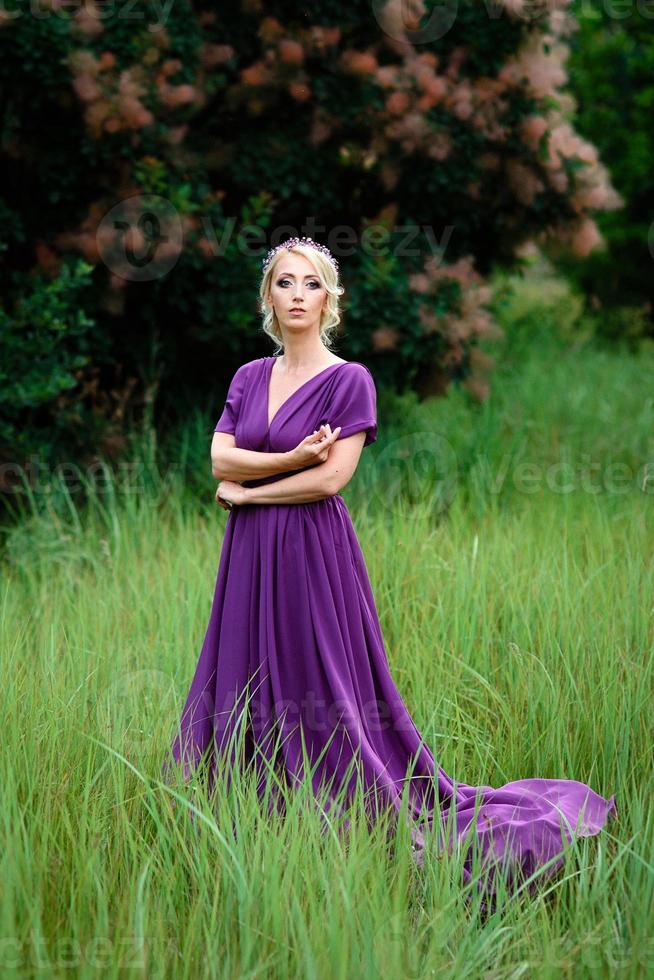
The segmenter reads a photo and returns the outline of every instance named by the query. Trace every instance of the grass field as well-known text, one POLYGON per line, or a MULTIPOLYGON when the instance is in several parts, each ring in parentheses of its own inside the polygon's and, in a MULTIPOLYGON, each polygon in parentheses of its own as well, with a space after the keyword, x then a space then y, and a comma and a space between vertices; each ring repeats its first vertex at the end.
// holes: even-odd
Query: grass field
POLYGON ((355 825, 347 849, 337 834, 321 835, 318 818, 300 802, 285 821, 265 817, 246 783, 215 812, 201 794, 162 785, 159 770, 189 685, 208 618, 226 513, 215 504, 207 452, 214 419, 199 414, 158 448, 149 432, 136 443, 142 464, 136 485, 110 484, 81 510, 73 492, 33 490, 33 515, 4 534, 0 623, 4 701, 0 976, 396 978, 411 977, 641 977, 654 974, 654 787, 653 764, 654 521, 653 354, 604 349, 566 329, 567 295, 541 284, 541 294, 526 286, 504 310, 508 340, 499 351, 491 398, 481 406, 459 391, 421 405, 412 396, 380 399, 378 442, 364 451, 356 476, 344 492, 368 565, 394 678, 442 768, 462 782, 495 785, 527 776, 578 778, 606 797, 615 792, 619 818, 596 838, 583 839, 567 854, 564 872, 528 901, 515 899, 484 920, 466 907, 456 853, 415 868, 403 830, 389 848, 384 835, 355 825))

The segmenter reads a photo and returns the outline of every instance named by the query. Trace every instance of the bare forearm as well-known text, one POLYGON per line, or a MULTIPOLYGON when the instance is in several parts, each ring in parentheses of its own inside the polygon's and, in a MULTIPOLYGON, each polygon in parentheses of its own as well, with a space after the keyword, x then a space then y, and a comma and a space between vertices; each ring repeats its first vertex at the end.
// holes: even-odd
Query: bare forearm
POLYGON ((311 502, 332 496, 337 492, 333 477, 325 462, 306 469, 301 472, 269 484, 245 488, 245 504, 295 504, 311 502))
POLYGON ((235 447, 222 450, 212 455, 212 474, 214 478, 231 480, 237 482, 265 477, 299 468, 291 453, 283 453, 260 452, 235 447))

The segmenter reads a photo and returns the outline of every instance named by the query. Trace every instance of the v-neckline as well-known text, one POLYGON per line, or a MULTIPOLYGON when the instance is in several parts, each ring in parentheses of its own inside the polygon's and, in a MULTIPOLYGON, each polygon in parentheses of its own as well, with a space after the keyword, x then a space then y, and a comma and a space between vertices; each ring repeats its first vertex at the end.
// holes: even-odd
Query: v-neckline
POLYGON ((269 368, 265 376, 265 390, 266 394, 265 405, 265 415, 267 426, 267 431, 269 433, 275 421, 289 401, 295 397, 299 392, 312 382, 333 368, 338 368, 349 362, 343 361, 329 365, 305 381, 297 388, 283 401, 274 414, 272 420, 268 423, 269 412, 270 390, 270 384, 273 366, 278 357, 273 355, 268 358, 269 364, 269 368))

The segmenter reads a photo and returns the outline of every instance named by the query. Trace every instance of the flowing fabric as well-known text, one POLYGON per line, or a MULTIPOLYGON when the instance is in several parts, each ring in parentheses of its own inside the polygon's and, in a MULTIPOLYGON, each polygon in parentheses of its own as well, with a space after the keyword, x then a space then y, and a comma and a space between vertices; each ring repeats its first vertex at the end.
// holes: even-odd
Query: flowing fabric
MULTIPOLYGON (((382 808, 398 813, 405 794, 416 862, 421 865, 426 857, 419 819, 438 829, 443 847, 447 842, 444 830, 465 852, 464 879, 470 881, 475 854, 489 869, 485 887, 493 892, 493 867, 505 868, 509 883, 521 881, 538 870, 547 878, 562 866, 564 848, 574 837, 596 835, 616 812, 615 796, 605 799, 582 782, 566 779, 524 778, 496 788, 455 783, 437 764, 412 719, 391 676, 377 611, 363 555, 344 499, 338 494, 309 503, 233 506, 227 519, 208 627, 172 749, 175 764, 183 763, 186 779, 201 761, 208 759, 210 783, 218 765, 237 766, 233 748, 238 724, 246 724, 246 759, 263 775, 266 763, 281 758, 286 786, 310 777, 316 796, 326 785, 351 797, 357 785, 362 788, 372 817, 382 808)), ((238 447, 264 452, 288 452, 323 423, 341 427, 340 438, 365 430, 365 447, 377 439, 375 383, 366 365, 351 360, 332 364, 304 383, 284 402, 268 425, 269 384, 275 356, 254 359, 236 371, 215 431, 232 433, 238 447)), ((270 483, 291 475, 287 472, 243 483, 244 487, 270 483)))

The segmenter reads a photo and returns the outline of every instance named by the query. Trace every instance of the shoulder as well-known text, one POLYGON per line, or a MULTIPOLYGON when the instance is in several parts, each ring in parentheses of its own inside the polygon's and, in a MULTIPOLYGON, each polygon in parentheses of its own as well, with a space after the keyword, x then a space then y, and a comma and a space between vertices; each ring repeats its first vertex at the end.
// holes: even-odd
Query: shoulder
POLYGON ((374 379, 372 374, 368 367, 361 362, 355 361, 345 361, 336 373, 339 379, 347 379, 349 382, 370 383, 374 386, 374 379))
POLYGON ((233 375, 232 381, 246 381, 251 376, 253 376, 256 371, 263 366, 267 359, 263 356, 244 363, 237 368, 233 375))
POLYGON ((239 372, 247 373, 255 369, 264 365, 268 359, 266 356, 262 357, 256 358, 241 365, 238 369, 239 372))
POLYGON ((377 396, 375 382, 369 369, 363 363, 356 361, 347 361, 342 363, 340 367, 333 372, 331 379, 331 390, 332 402, 334 406, 368 406, 376 404, 377 396))
POLYGON ((364 372, 372 376, 368 367, 361 362, 353 360, 341 361, 341 371, 347 371, 350 373, 359 373, 364 372))

